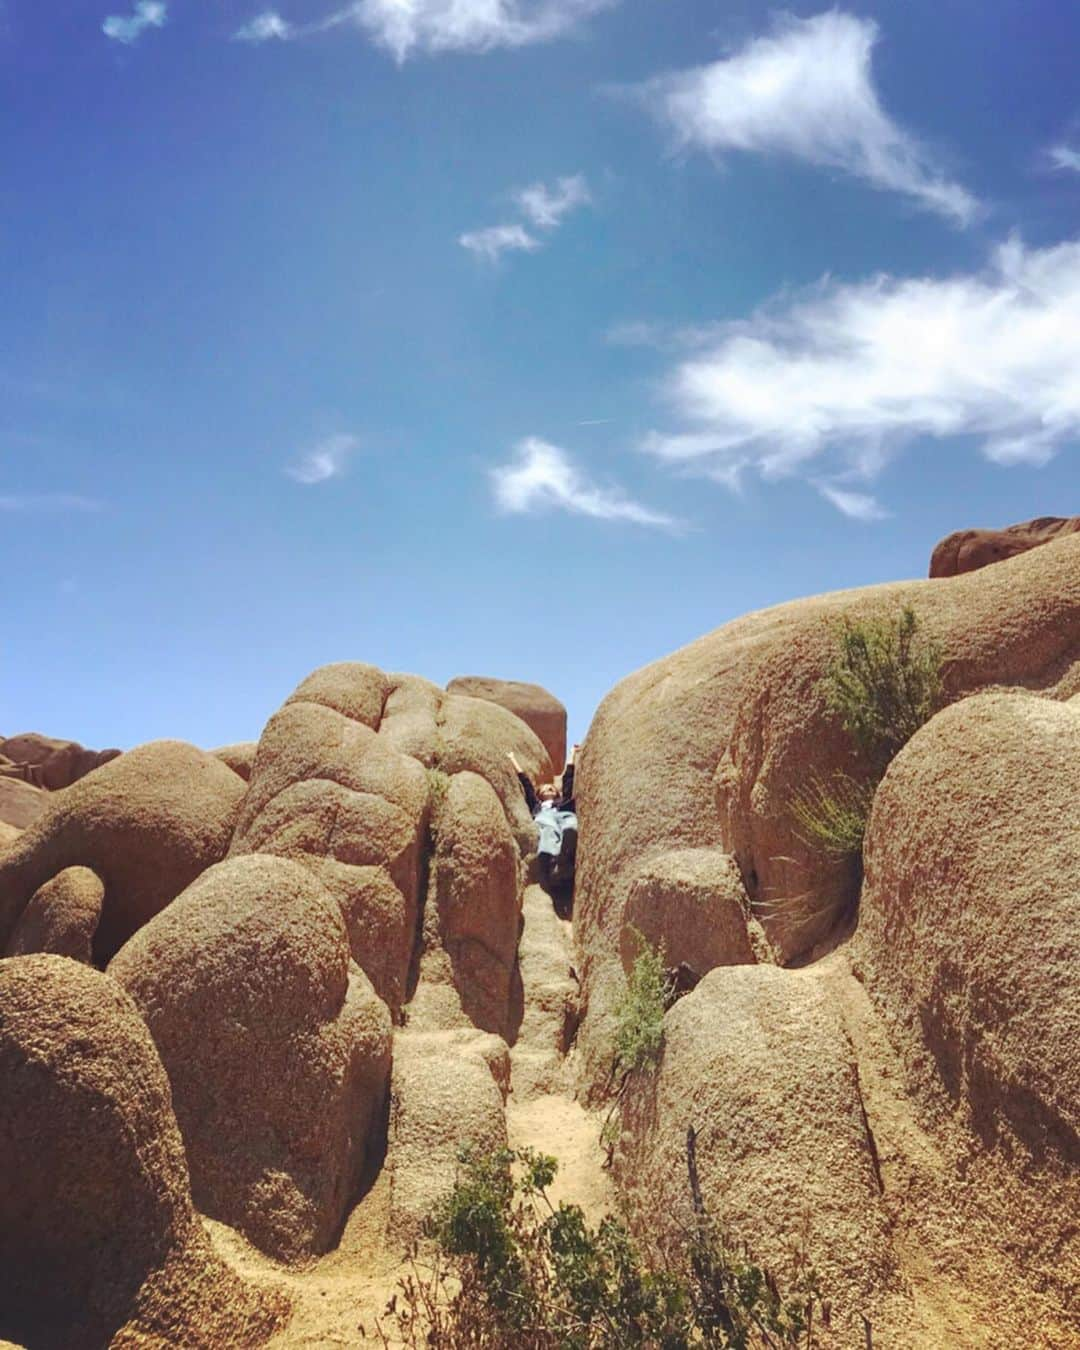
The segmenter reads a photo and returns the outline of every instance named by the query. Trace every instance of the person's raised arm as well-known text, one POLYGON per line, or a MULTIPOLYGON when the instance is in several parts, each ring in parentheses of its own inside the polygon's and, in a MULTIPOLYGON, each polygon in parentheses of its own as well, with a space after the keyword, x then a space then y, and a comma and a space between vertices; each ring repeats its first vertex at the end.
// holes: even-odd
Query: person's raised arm
POLYGON ((535 814, 539 804, 534 786, 529 778, 523 771, 514 753, 509 751, 507 756, 516 772, 526 800, 527 805, 531 813, 535 814))

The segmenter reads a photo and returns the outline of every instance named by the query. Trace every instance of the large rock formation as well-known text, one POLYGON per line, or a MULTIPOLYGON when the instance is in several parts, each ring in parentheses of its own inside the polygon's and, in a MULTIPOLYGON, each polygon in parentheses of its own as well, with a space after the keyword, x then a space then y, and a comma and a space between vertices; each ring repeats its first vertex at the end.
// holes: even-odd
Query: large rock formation
POLYGON ((705 1210, 732 1241, 749 1243, 756 1257, 789 1282, 793 1252, 807 1214, 806 1252, 844 1320, 839 1345, 858 1345, 862 1339, 856 1308, 866 1311, 875 1325, 886 1319, 891 1331, 903 1317, 900 1279, 890 1246, 888 1216, 883 1207, 874 1146, 863 1115, 855 1057, 841 1021, 825 990, 805 972, 794 973, 769 966, 717 968, 666 1015, 663 1057, 658 1069, 631 1077, 614 1168, 636 1224, 651 1240, 677 1244, 695 1225, 688 1167, 687 1131, 696 1131, 696 1159, 705 1210))
POLYGON ((0 1265, 4 1293, 0 1301, 0 1335, 27 1345, 93 1350, 105 1345, 255 1346, 264 1342, 284 1317, 282 1301, 249 1288, 215 1258, 191 1202, 183 1145, 171 1110, 169 1085, 148 1031, 128 996, 108 977, 58 956, 30 956, 0 961, 0 1265))
POLYGON ((1069 518, 1043 517, 997 530, 981 529, 961 530, 947 536, 937 544, 932 553, 929 574, 931 578, 949 577, 972 571, 1015 556, 1066 534, 1080 532, 1080 515, 1069 518))
POLYGON ((128 991, 145 1019, 166 1068, 190 1166, 194 1199, 203 1212, 239 1228, 256 1245, 281 1259, 294 1259, 328 1247, 357 1193, 366 1161, 379 1139, 390 1059, 390 1017, 361 971, 351 963, 345 925, 334 899, 308 869, 281 857, 239 857, 212 867, 127 943, 110 964, 109 973, 128 991))
POLYGON ((0 740, 0 775, 11 774, 46 790, 54 791, 66 788, 103 764, 119 756, 121 751, 115 748, 99 751, 86 749, 77 742, 49 737, 36 733, 23 733, 0 740))
POLYGON ((105 889, 101 920, 94 937, 94 958, 101 964, 207 867, 225 856, 245 784, 220 761, 183 742, 161 741, 145 744, 101 766, 63 792, 48 796, 45 812, 0 859, 0 944, 6 945, 13 928, 35 891, 66 868, 88 867, 100 877, 105 889))
POLYGON ((451 680, 447 686, 447 692, 485 700, 499 705, 514 713, 534 731, 543 744, 548 755, 551 774, 560 774, 566 761, 567 739, 567 714, 564 705, 544 688, 535 684, 476 676, 462 676, 451 680))
POLYGON ((834 771, 860 772, 847 737, 827 707, 820 680, 836 648, 833 627, 839 619, 894 614, 905 604, 915 607, 923 632, 942 646, 946 689, 950 698, 995 683, 1019 685, 1064 697, 1080 687, 1080 537, 1071 535, 983 572, 944 580, 894 584, 797 601, 742 618, 626 679, 601 703, 583 749, 577 787, 581 832, 577 869, 576 935, 581 956, 586 1012, 582 1041, 586 1081, 602 1081, 610 1058, 610 1012, 624 980, 619 955, 627 903, 641 869, 658 855, 689 848, 721 850, 735 858, 751 903, 783 960, 807 954, 855 904, 858 873, 811 850, 790 811, 792 797, 814 774, 827 779, 834 771))
MULTIPOLYGON (((353 956, 397 1017, 406 998, 424 891, 432 792, 443 794, 448 777, 466 772, 487 780, 489 824, 494 829, 491 808, 503 816, 499 848, 505 845, 505 831, 524 848, 534 845, 535 830, 507 755, 513 751, 530 774, 540 774, 545 750, 526 726, 504 709, 475 699, 450 695, 415 677, 392 676, 362 663, 342 663, 317 670, 304 681, 266 727, 253 765, 250 787, 230 850, 233 856, 256 852, 290 857, 310 868, 336 896, 348 928, 353 956)), ((518 880, 502 865, 511 908, 517 902, 518 880)), ((500 953, 506 940, 502 935, 490 939, 500 953)))

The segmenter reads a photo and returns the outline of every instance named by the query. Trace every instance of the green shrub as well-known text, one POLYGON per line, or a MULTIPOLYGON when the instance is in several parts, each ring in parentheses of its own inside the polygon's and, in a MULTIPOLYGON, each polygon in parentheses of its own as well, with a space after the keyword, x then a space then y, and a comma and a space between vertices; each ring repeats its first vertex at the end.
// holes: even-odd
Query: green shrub
POLYGON ((633 929, 639 949, 625 988, 615 1010, 616 1035, 615 1048, 615 1072, 628 1073, 655 1063, 659 1056, 662 1043, 667 984, 662 950, 652 948, 640 932, 633 929))
POLYGON ((838 718, 865 766, 865 777, 857 779, 839 771, 826 781, 816 776, 790 800, 789 806, 801 839, 816 851, 835 858, 860 857, 873 795, 891 759, 942 704, 941 651, 936 643, 919 635, 917 615, 907 606, 895 618, 843 619, 835 628, 837 650, 821 682, 827 706, 838 718))
POLYGON ((876 785, 860 783, 840 772, 827 781, 816 777, 791 800, 791 812, 799 828, 799 836, 808 846, 831 857, 842 858, 861 854, 868 817, 876 785))
POLYGON ((919 636, 917 615, 907 606, 895 618, 843 619, 836 629, 838 651, 827 670, 823 683, 828 707, 838 715, 856 750, 883 768, 940 706, 942 691, 940 647, 931 640, 919 636))
POLYGON ((438 824, 445 802, 450 783, 450 777, 444 772, 436 768, 431 768, 426 771, 429 790, 429 824, 428 829, 431 845, 437 838, 438 824))
POLYGON ((554 1159, 528 1150, 483 1155, 467 1150, 461 1155, 458 1179, 425 1228, 435 1248, 428 1263, 414 1248, 408 1272, 375 1328, 383 1346, 512 1347, 528 1350, 620 1350, 624 1347, 659 1347, 670 1350, 693 1346, 734 1348, 813 1346, 814 1308, 829 1322, 813 1273, 802 1256, 796 1260, 792 1287, 784 1297, 773 1274, 725 1240, 703 1212, 692 1154, 694 1131, 688 1132, 688 1148, 696 1221, 677 1251, 648 1260, 622 1221, 609 1216, 593 1227, 576 1204, 553 1205, 547 1193, 558 1167, 554 1159))

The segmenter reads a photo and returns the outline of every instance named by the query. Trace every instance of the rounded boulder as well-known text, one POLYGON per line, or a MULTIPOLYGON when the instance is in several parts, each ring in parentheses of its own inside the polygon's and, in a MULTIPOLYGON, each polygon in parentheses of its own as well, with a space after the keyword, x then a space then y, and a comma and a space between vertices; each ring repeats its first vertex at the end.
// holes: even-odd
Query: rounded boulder
POLYGON ((381 1130, 390 1056, 390 1015, 361 970, 351 962, 344 920, 332 896, 308 869, 287 859, 251 854, 212 867, 116 955, 108 970, 130 994, 145 1019, 169 1076, 175 1110, 187 1151, 196 1205, 204 1212, 241 1230, 258 1247, 279 1259, 297 1259, 328 1248, 357 1194, 369 1153, 381 1130))

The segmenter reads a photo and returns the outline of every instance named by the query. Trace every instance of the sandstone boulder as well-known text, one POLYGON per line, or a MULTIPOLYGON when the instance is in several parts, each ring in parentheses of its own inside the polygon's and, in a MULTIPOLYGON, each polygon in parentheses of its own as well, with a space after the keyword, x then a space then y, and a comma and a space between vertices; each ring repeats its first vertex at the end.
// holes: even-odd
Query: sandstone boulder
POLYGON ((27 829, 44 811, 48 803, 48 797, 43 789, 34 786, 18 778, 0 776, 0 822, 21 830, 27 829))
POLYGON ((1023 693, 992 692, 965 699, 937 715, 894 760, 875 798, 865 849, 866 867, 856 944, 869 988, 914 1072, 931 1075, 985 1145, 1023 1152, 1058 1168, 1080 1163, 1080 984, 1076 955, 1080 942, 1080 794, 1080 709, 1076 700, 1062 704, 1023 693))
POLYGON ((391 1108, 386 1163, 391 1189, 389 1240, 402 1248, 419 1235, 422 1225, 454 1183, 461 1148, 471 1146, 483 1154, 507 1147, 504 1105, 509 1076, 509 1060, 504 1042, 468 1029, 418 1032, 408 1028, 395 1034, 391 1108))
POLYGON ((12 844, 21 836, 22 830, 16 827, 0 821, 0 852, 6 849, 12 844))
POLYGON ((373 668, 357 667, 357 690, 346 690, 343 669, 332 666, 333 680, 313 685, 314 676, 299 687, 318 691, 319 701, 300 700, 298 691, 268 723, 259 744, 249 787, 231 847, 231 856, 260 853, 295 859, 310 869, 333 893, 347 922, 353 956, 395 1014, 401 1006, 415 940, 430 787, 425 770, 416 759, 398 752, 368 725, 328 705, 333 695, 346 707, 372 712, 365 702, 373 668))
POLYGON ((697 1166, 705 1208, 735 1242, 748 1242, 756 1257, 784 1279, 790 1275, 792 1248, 803 1240, 804 1216, 811 1216, 806 1249, 842 1321, 837 1345, 858 1345, 863 1339, 857 1308, 893 1329, 904 1321, 902 1283, 890 1248, 888 1218, 882 1203, 874 1149, 862 1110, 854 1055, 837 1015, 812 973, 759 965, 715 969, 665 1015, 663 1057, 655 1072, 639 1073, 629 1082, 614 1170, 636 1227, 654 1241, 679 1243, 694 1224, 687 1155, 687 1130, 695 1128, 697 1166))
POLYGON ((1020 685, 1065 698, 1080 689, 1080 536, 1072 534, 990 569, 942 580, 892 584, 797 601, 744 617, 622 681, 600 705, 583 748, 576 786, 581 825, 574 920, 585 991, 581 1063, 588 1083, 606 1074, 611 1048, 603 1033, 623 980, 619 952, 626 906, 637 871, 655 855, 690 848, 719 849, 735 858, 753 908, 784 962, 804 956, 854 910, 859 880, 856 869, 821 856, 804 841, 791 809, 792 798, 811 777, 862 771, 847 738, 825 701, 820 681, 835 651, 834 624, 845 617, 893 616, 906 604, 916 609, 922 632, 941 644, 946 692, 952 698, 994 684, 1020 685))
POLYGON ((567 741, 567 716, 565 706, 544 688, 536 684, 476 676, 462 676, 451 680, 447 686, 447 692, 485 700, 500 705, 513 713, 535 732, 547 752, 551 775, 560 774, 566 761, 567 741))
POLYGON ((256 1246, 281 1259, 292 1260, 328 1248, 356 1196, 369 1155, 381 1132, 390 1054, 390 1017, 361 970, 351 963, 345 925, 334 899, 308 869, 281 857, 239 857, 213 867, 128 942, 111 963, 109 973, 128 990, 146 1021, 170 1078, 174 1105, 187 1152, 196 1204, 203 1212, 239 1228, 256 1246))
POLYGON ((99 877, 87 867, 72 867, 65 869, 36 891, 16 924, 4 955, 9 956, 50 953, 92 965, 92 943, 100 921, 104 896, 104 887, 99 877))
POLYGON ((620 943, 620 954, 624 970, 628 975, 640 950, 641 937, 651 947, 662 951, 665 966, 674 968, 684 962, 699 976, 720 965, 753 964, 757 959, 751 939, 751 928, 760 931, 750 912, 742 880, 734 861, 720 850, 690 849, 655 855, 641 866, 630 885, 620 943))
POLYGON ((931 578, 948 577, 975 570, 1006 559, 1039 546, 1063 535, 1080 531, 1080 515, 1069 518, 1044 517, 1014 525, 1001 530, 971 529, 954 532, 939 542, 932 554, 929 574, 931 578))
POLYGON ((467 771, 452 777, 433 826, 437 836, 433 867, 441 944, 449 956, 463 1011, 477 1028, 507 1037, 509 1033, 511 995, 521 918, 521 894, 519 854, 499 801, 489 782, 467 771))
POLYGON ((168 1082, 148 1032, 130 999, 109 977, 57 956, 29 956, 0 961, 0 1260, 5 1295, 0 1300, 0 1335, 30 1346, 99 1347, 105 1345, 254 1346, 263 1343, 284 1318, 281 1300, 255 1292, 214 1258, 191 1201, 183 1146, 171 1108, 168 1082))
POLYGON ((245 781, 249 781, 255 754, 257 749, 257 742, 238 742, 216 748, 209 753, 222 761, 245 781))
POLYGON ((63 789, 121 753, 118 749, 90 750, 76 742, 48 737, 37 733, 23 733, 0 741, 0 755, 18 767, 27 781, 50 791, 63 789))
POLYGON ((47 810, 0 859, 0 940, 5 946, 12 929, 34 892, 64 869, 77 866, 91 868, 106 887, 101 919, 94 941, 95 961, 106 961, 132 933, 164 907, 200 873, 225 855, 245 786, 222 762, 183 742, 161 741, 143 745, 109 762, 60 793, 47 797, 47 810))

